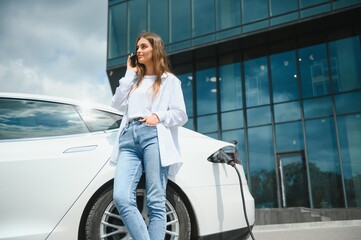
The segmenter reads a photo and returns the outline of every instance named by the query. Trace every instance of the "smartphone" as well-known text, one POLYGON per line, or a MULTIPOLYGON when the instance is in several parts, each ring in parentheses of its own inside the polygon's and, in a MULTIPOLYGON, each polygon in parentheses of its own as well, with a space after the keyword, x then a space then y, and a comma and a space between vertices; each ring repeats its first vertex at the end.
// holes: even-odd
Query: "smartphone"
POLYGON ((131 53, 130 58, 131 62, 131 66, 134 67, 136 67, 137 57, 136 53, 131 53))

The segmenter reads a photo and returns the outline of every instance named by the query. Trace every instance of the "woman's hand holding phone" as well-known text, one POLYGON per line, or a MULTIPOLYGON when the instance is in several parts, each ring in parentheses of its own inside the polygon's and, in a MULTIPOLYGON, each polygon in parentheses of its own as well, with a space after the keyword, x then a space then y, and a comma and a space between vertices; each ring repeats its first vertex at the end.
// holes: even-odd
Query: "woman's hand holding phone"
POLYGON ((127 69, 129 70, 133 70, 131 71, 137 72, 136 61, 136 54, 134 53, 133 53, 128 56, 127 65, 127 69))

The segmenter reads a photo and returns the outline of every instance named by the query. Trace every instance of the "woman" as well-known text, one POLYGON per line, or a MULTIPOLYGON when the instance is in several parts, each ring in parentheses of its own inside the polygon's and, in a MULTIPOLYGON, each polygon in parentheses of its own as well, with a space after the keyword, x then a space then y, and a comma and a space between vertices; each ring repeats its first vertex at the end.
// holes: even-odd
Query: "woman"
POLYGON ((143 33, 138 38, 136 42, 137 65, 133 67, 128 56, 126 75, 120 80, 112 100, 112 106, 124 113, 116 143, 112 154, 111 161, 117 164, 114 180, 114 191, 113 196, 115 204, 130 234, 134 240, 159 240, 164 239, 166 227, 166 211, 165 207, 167 176, 176 174, 181 166, 180 151, 178 141, 178 127, 188 122, 180 80, 173 75, 169 71, 167 58, 165 54, 163 42, 159 36, 153 33, 143 33), (137 207, 135 190, 144 171, 146 181, 145 183, 149 222, 148 229, 137 207))

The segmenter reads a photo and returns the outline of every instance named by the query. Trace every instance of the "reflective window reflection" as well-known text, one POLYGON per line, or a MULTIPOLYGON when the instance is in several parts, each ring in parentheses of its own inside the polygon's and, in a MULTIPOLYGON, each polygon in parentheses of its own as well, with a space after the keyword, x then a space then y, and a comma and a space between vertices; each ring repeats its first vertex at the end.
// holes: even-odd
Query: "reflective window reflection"
POLYGON ((171 36, 170 42, 175 42, 183 40, 188 39, 191 37, 191 32, 190 25, 191 27, 190 9, 190 1, 189 1, 170 0, 170 38, 171 36))
POLYGON ((300 104, 298 100, 297 102, 293 102, 278 104, 274 105, 274 112, 275 122, 283 122, 287 121, 300 120, 301 118, 300 104))
POLYGON ((303 97, 307 97, 320 96, 325 95, 330 93, 329 75, 327 58, 326 53, 326 48, 325 44, 321 44, 299 49, 299 58, 300 74, 302 85, 302 93, 303 97))
POLYGON ((246 101, 247 107, 256 106, 270 103, 269 96, 269 88, 268 73, 267 60, 265 56, 260 58, 248 60, 244 62, 245 79, 245 83, 246 101))
POLYGON ((284 152, 299 151, 304 149, 303 139, 302 126, 301 122, 294 122, 290 123, 276 124, 276 140, 277 152, 284 152))
POLYGON ((29 138, 44 137, 65 135, 74 134, 87 133, 88 129, 84 124, 79 115, 76 111, 73 106, 61 104, 37 101, 5 99, 0 99, 0 139, 12 139, 29 138))
POLYGON ((169 36, 168 32, 169 26, 169 11, 168 0, 149 0, 149 19, 148 23, 150 31, 153 32, 157 33, 161 37, 166 45, 169 41, 169 36))
POLYGON ((241 1, 237 0, 226 0, 228 1, 221 0, 217 0, 217 28, 218 30, 225 29, 236 26, 240 25, 241 13, 240 14, 241 5, 241 1))
POLYGON ((124 55, 127 53, 127 45, 126 38, 123 37, 127 35, 126 18, 126 4, 119 4, 109 8, 109 13, 108 32, 109 36, 108 41, 108 59, 110 59, 124 55))
POLYGON ((193 21, 192 26, 193 24, 193 36, 199 36, 205 34, 210 33, 215 31, 215 21, 212 19, 215 19, 215 10, 214 1, 206 1, 192 0, 192 5, 193 15, 192 19, 193 21))
POLYGON ((298 0, 286 0, 288 1, 280 0, 270 0, 270 6, 271 16, 273 16, 286 13, 287 12, 294 11, 298 9, 298 0))
POLYGON ((254 126, 266 124, 270 124, 271 122, 271 117, 270 106, 263 106, 265 107, 252 108, 247 110, 247 122, 248 126, 254 126))
POLYGON ((277 196, 275 170, 275 165, 273 148, 272 141, 272 131, 271 126, 265 126, 263 127, 251 128, 248 130, 249 152, 249 161, 251 176, 251 192, 255 199, 256 204, 256 208, 270 208, 277 207, 277 196))
POLYGON ((217 125, 217 115, 214 114, 214 115, 198 117, 197 130, 202 133, 205 133, 216 132, 218 128, 217 125))
POLYGON ((334 92, 347 91, 361 88, 361 59, 360 40, 358 36, 354 37, 331 42, 329 44, 331 72, 332 78, 333 88, 334 92))
POLYGON ((242 19, 243 23, 247 23, 258 20, 268 17, 268 0, 251 0, 253 1, 247 0, 242 0, 242 19))
POLYGON ((338 159, 334 122, 332 118, 324 118, 321 119, 305 121, 307 145, 307 156, 309 163, 310 176, 312 187, 313 202, 315 208, 328 208, 343 207, 342 186, 340 174, 340 167, 338 159))
POLYGON ((335 105, 337 114, 345 113, 349 113, 361 111, 361 92, 353 92, 351 93, 335 95, 335 105))
POLYGON ((219 67, 220 81, 221 108, 222 111, 232 110, 242 108, 242 88, 240 68, 240 62, 224 65, 219 67))
POLYGON ((85 108, 77 107, 77 110, 80 114, 82 118, 86 123, 92 132, 93 131, 103 131, 120 128, 119 127, 121 122, 122 117, 119 115, 94 109, 85 108))
POLYGON ((300 0, 300 4, 301 8, 310 7, 310 6, 322 3, 329 2, 329 0, 300 0))
POLYGON ((361 161, 360 163, 361 155, 361 114, 354 114, 356 115, 343 116, 337 118, 337 122, 339 134, 341 153, 343 172, 344 179, 345 183, 348 207, 361 207, 361 161))
POLYGON ((207 61, 205 62, 200 62, 198 67, 201 69, 196 72, 197 85, 196 83, 197 89, 197 111, 198 115, 213 113, 217 113, 217 86, 216 82, 217 80, 216 75, 216 71, 215 67, 211 67, 215 65, 214 61, 207 61), (201 67, 208 67, 210 68, 203 69, 201 67))
POLYGON ((271 63, 271 71, 273 91, 273 99, 275 103, 280 102, 291 100, 299 99, 298 77, 296 67, 296 58, 295 51, 288 51, 290 52, 285 52, 277 54, 271 55, 270 59, 271 63))
POLYGON ((241 110, 237 111, 235 111, 223 113, 221 114, 222 126, 222 130, 232 129, 239 128, 243 127, 243 111, 241 110))
POLYGON ((303 105, 304 117, 307 118, 324 117, 328 117, 333 115, 331 97, 321 97, 323 98, 318 98, 306 100, 303 101, 303 105))
POLYGON ((128 27, 128 31, 130 31, 125 35, 129 37, 129 51, 131 52, 135 51, 136 41, 137 38, 139 34, 147 29, 147 0, 138 0, 136 1, 128 1, 128 26, 132 26, 133 27, 128 27))
POLYGON ((183 74, 177 75, 177 76, 180 80, 182 84, 182 88, 184 99, 186 106, 187 113, 188 117, 192 117, 194 115, 193 110, 193 78, 192 73, 185 73, 183 74))

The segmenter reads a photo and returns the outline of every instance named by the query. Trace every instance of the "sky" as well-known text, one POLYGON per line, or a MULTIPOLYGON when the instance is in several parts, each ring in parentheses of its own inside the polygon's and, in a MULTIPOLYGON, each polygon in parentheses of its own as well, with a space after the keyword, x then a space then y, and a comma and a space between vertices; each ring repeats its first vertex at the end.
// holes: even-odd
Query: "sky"
POLYGON ((106 73, 107 17, 107 0, 0 0, 0 92, 30 93, 80 99, 84 101, 90 101, 109 105, 112 94, 106 73))

